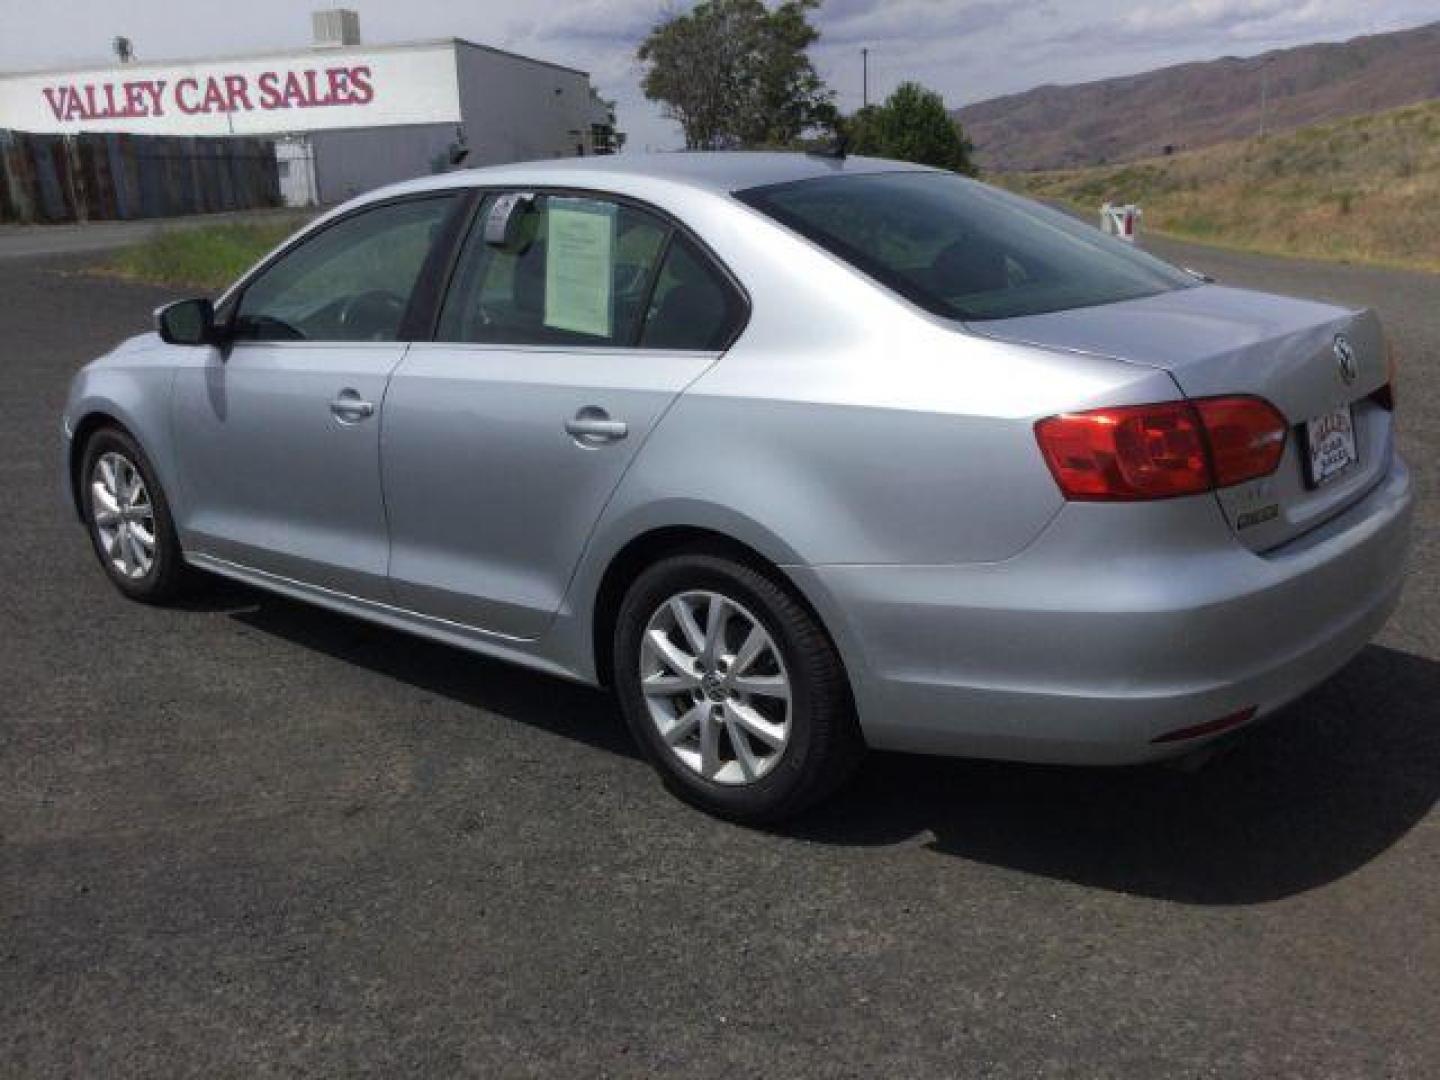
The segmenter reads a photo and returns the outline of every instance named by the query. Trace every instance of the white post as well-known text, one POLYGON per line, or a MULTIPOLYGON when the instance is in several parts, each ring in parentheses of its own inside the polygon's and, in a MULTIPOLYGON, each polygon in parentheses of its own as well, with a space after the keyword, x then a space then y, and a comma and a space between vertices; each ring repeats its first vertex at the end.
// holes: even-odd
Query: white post
POLYGON ((312 145, 307 138, 290 136, 276 140, 275 148, 282 198, 286 205, 297 207, 314 205, 318 203, 312 145))
POLYGON ((1127 243, 1135 243, 1142 214, 1141 208, 1134 204, 1112 204, 1107 202, 1101 206, 1101 226, 1103 231, 1127 243))

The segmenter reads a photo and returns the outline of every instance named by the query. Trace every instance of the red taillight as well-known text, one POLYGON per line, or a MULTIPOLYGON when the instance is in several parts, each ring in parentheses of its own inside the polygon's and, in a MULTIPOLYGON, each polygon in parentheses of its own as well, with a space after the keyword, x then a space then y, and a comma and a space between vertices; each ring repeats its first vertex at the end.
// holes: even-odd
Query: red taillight
POLYGON ((1273 406, 1259 398, 1238 396, 1100 409, 1046 418, 1035 425, 1036 436, 1049 468, 1067 499, 1086 501, 1126 501, 1167 498, 1200 493, 1269 474, 1279 465, 1288 428, 1284 419, 1273 406))
POLYGON ((1257 707, 1250 706, 1218 719, 1187 727, 1173 730, 1153 738, 1151 742, 1156 744, 1187 740, 1220 733, 1240 726, 1250 721, 1257 712, 1257 707))
POLYGON ((1068 498, 1080 500, 1118 500, 1163 498, 1203 492, 1212 485, 1197 416, 1189 403, 1177 402, 1153 405, 1110 408, 1052 417, 1036 423, 1036 436, 1054 476, 1068 498))
POLYGON ((1199 399, 1194 402, 1209 441, 1216 487, 1222 488, 1270 474, 1277 468, 1283 455, 1288 426, 1283 416, 1268 402, 1256 397, 1222 397, 1199 399))

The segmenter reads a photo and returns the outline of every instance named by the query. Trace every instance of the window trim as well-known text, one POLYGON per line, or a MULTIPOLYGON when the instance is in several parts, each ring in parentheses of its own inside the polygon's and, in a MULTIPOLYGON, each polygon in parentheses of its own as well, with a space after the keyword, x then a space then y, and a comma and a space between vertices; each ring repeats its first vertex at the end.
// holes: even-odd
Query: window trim
POLYGON ((645 353, 669 352, 717 355, 728 351, 748 327, 753 313, 753 305, 748 291, 730 268, 696 232, 673 214, 640 198, 597 188, 554 185, 509 184, 477 185, 469 189, 475 197, 469 213, 466 227, 459 230, 429 328, 429 336, 418 340, 456 347, 499 349, 539 348, 572 352, 604 352, 645 353), (634 341, 592 345, 441 341, 437 338, 440 315, 454 285, 460 258, 474 230, 479 227, 479 211, 492 196, 521 192, 545 197, 602 199, 652 215, 668 230, 646 288, 647 299, 652 296, 664 260, 677 233, 688 239, 736 303, 733 325, 720 346, 713 349, 665 349, 645 348, 639 343, 643 333, 644 315, 635 327, 634 341))
POLYGON ((644 350, 643 341, 646 325, 664 266, 675 246, 676 229, 672 224, 666 232, 651 269, 643 292, 636 322, 633 328, 633 340, 631 344, 634 349, 644 350))
POLYGON ((466 237, 485 199, 475 189, 456 188, 461 196, 443 224, 435 243, 421 269, 401 326, 405 332, 404 339, 410 343, 433 340, 447 292, 450 277, 466 237))

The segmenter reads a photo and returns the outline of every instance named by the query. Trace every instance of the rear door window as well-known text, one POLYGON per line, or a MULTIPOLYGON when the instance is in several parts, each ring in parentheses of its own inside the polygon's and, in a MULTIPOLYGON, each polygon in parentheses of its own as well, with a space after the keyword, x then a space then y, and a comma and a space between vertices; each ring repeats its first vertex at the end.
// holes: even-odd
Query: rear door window
POLYGON ((726 347, 743 315, 742 304, 736 292, 689 238, 677 234, 671 242, 654 288, 643 325, 639 344, 643 348, 716 351, 726 347))
POLYGON ((520 201, 502 243, 488 241, 486 225, 497 210, 497 198, 487 200, 468 236, 441 313, 436 340, 519 345, 626 346, 634 343, 670 226, 656 216, 630 206, 599 198, 540 195, 520 201))

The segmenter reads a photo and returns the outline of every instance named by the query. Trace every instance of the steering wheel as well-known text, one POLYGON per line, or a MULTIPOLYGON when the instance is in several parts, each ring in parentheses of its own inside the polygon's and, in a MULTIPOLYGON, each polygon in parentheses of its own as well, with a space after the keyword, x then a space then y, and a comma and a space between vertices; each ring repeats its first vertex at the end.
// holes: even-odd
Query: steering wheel
POLYGON ((405 301, 394 294, 383 290, 370 290, 346 299, 337 314, 337 322, 342 329, 350 332, 347 336, 352 340, 383 340, 396 334, 405 311, 405 301))
POLYGON ((263 314, 255 319, 239 321, 236 336, 261 341, 271 341, 306 340, 306 335, 298 328, 274 316, 263 314))

